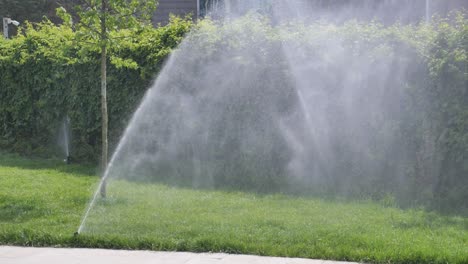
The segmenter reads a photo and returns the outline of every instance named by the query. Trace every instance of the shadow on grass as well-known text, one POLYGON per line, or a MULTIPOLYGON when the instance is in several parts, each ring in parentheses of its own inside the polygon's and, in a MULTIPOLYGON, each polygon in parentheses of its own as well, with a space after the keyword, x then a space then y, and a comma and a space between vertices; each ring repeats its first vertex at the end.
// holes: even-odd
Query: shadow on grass
MULTIPOLYGON (((194 187, 192 181, 182 181, 168 177, 155 177, 155 175, 134 175, 130 178, 118 178, 121 180, 136 184, 146 185, 150 184, 163 185, 184 190, 211 191, 220 191, 228 193, 242 193, 254 195, 260 197, 280 198, 285 197, 300 199, 317 199, 336 204, 342 204, 367 203, 371 202, 386 208, 394 208, 406 211, 412 210, 423 211, 428 215, 426 220, 421 223, 408 224, 409 227, 414 226, 425 226, 430 227, 438 224, 433 220, 435 214, 445 218, 454 225, 461 225, 468 229, 468 210, 465 209, 449 208, 438 209, 433 206, 427 205, 410 205, 407 203, 399 203, 393 194, 388 193, 376 195, 372 192, 366 193, 361 192, 357 193, 350 192, 346 194, 324 188, 310 188, 310 190, 287 188, 283 190, 264 190, 260 191, 250 188, 251 189, 238 186, 234 187, 228 185, 194 187), (454 217, 460 217, 464 220, 450 220, 454 217)), ((111 175, 108 180, 108 184, 114 180, 111 175)), ((408 223, 403 223, 400 227, 404 228, 408 223)))
POLYGON ((99 174, 99 172, 95 165, 87 164, 66 164, 63 160, 56 158, 46 159, 42 158, 26 157, 21 156, 17 154, 13 154, 5 153, 0 152, 0 166, 9 167, 15 167, 23 169, 37 170, 44 169, 50 169, 55 170, 66 173, 70 173, 79 176, 94 176, 99 174))
MULTIPOLYGON (((61 172, 74 174, 76 176, 94 176, 99 175, 99 171, 95 165, 87 164, 73 164, 67 165, 63 160, 56 158, 49 159, 29 157, 24 157, 17 154, 4 153, 0 151, 0 166, 14 167, 33 170, 48 169, 56 170, 61 172)), ((291 191, 281 192, 258 192, 251 190, 241 190, 240 188, 218 187, 208 188, 196 188, 197 190, 204 191, 240 192, 253 194, 261 197, 273 195, 286 196, 293 198, 316 199, 337 203, 352 203, 372 200, 373 202, 382 203, 378 200, 372 199, 370 197, 356 196, 351 195, 345 196, 332 192, 328 193, 304 193, 291 191)), ((404 229, 419 226, 425 226, 430 227, 438 224, 436 222, 431 215, 438 214, 446 219, 446 222, 456 226, 461 226, 465 229, 468 229, 468 213, 464 211, 463 212, 451 211, 442 211, 431 208, 424 209, 428 214, 427 219, 421 222, 409 223, 398 223, 397 226, 404 229), (462 219, 452 220, 457 216, 463 217, 462 219)), ((144 177, 137 180, 131 180, 129 181, 146 185, 149 184, 162 184, 181 189, 194 189, 186 184, 175 183, 170 181, 149 179, 144 177)), ((415 209, 410 207, 401 207, 395 204, 389 207, 395 207, 401 209, 415 209)), ((0 211, 4 209, 0 207, 0 211)), ((389 206, 381 205, 385 207, 389 206)))
POLYGON ((462 217, 453 216, 445 215, 439 213, 433 212, 427 212, 422 216, 409 218, 398 220, 391 219, 392 227, 404 230, 413 229, 425 229, 423 228, 432 229, 436 229, 441 226, 447 226, 452 227, 456 229, 468 230, 468 218, 462 217))
POLYGON ((32 200, 16 199, 8 196, 0 195, 0 222, 5 222, 20 223, 25 222, 32 219, 39 218, 45 215, 46 211, 42 203, 36 200, 32 200))

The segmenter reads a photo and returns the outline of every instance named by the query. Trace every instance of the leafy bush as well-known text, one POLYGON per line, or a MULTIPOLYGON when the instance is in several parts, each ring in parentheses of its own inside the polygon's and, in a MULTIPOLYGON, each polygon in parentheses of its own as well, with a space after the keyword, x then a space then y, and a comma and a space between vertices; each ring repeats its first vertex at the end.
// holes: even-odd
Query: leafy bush
MULTIPOLYGON (((77 42, 75 32, 67 25, 56 26, 50 22, 46 21, 35 25, 26 24, 17 37, 10 40, 0 40, 0 113, 1 147, 20 153, 49 155, 58 154, 57 141, 59 130, 66 116, 70 117, 72 129, 72 155, 79 160, 97 160, 100 144, 99 51, 85 49, 77 42)), ((111 142, 116 143, 131 114, 144 94, 152 79, 162 66, 166 58, 177 45, 191 26, 192 22, 187 19, 173 18, 170 24, 164 27, 154 28, 148 27, 136 33, 125 31, 114 33, 118 40, 110 54, 118 54, 121 60, 111 57, 112 65, 108 70, 110 131, 111 142)))
MULTIPOLYGON (((187 63, 200 69, 213 58, 222 58, 227 50, 233 54, 238 51, 228 68, 249 69, 248 65, 255 64, 255 72, 247 73, 258 78, 249 83, 253 91, 270 87, 285 87, 280 93, 260 94, 257 101, 245 101, 236 108, 219 109, 223 117, 239 120, 241 127, 255 128, 262 125, 256 115, 273 102, 275 115, 287 113, 298 101, 294 93, 294 79, 289 71, 288 58, 281 54, 283 45, 303 50, 305 54, 292 54, 292 59, 324 60, 323 54, 336 47, 328 45, 335 41, 353 52, 343 61, 331 61, 327 67, 317 66, 317 72, 324 84, 322 93, 331 97, 345 91, 339 81, 350 77, 346 67, 360 67, 364 65, 378 73, 384 71, 389 77, 382 82, 381 76, 368 75, 366 88, 359 91, 363 103, 355 108, 364 127, 353 126, 351 130, 343 130, 341 124, 346 113, 327 113, 330 131, 327 136, 333 144, 321 159, 310 159, 303 171, 319 171, 323 176, 305 183, 302 178, 291 184, 285 168, 292 158, 288 144, 271 129, 262 140, 273 142, 268 148, 240 149, 241 131, 233 137, 225 138, 226 127, 218 129, 215 120, 212 124, 204 122, 214 128, 210 133, 213 144, 200 146, 215 164, 207 164, 216 170, 214 184, 239 188, 248 187, 255 190, 282 190, 286 183, 295 191, 348 193, 352 195, 370 196, 387 204, 397 202, 401 205, 427 205, 443 210, 468 211, 468 72, 467 68, 468 32, 467 18, 460 13, 454 21, 439 20, 429 24, 384 26, 374 23, 349 22, 339 26, 317 23, 309 25, 294 23, 274 27, 267 20, 249 17, 235 24, 225 25, 208 20, 201 21, 189 36, 190 43, 195 43, 188 54, 175 58, 180 64, 187 63), (234 161, 229 168, 217 165, 215 156, 234 161), (383 91, 382 101, 366 102, 366 97, 383 91), (258 45, 257 53, 247 56, 242 52, 244 47, 258 45), (368 111, 368 104, 379 104, 381 112, 368 111), (354 143, 372 142, 366 145, 357 152, 354 143), (275 73, 276 78, 264 79, 262 73, 275 73), (375 132, 365 139, 362 130, 375 132), (251 38, 235 38, 240 34, 248 34, 251 38), (224 140, 230 147, 223 146, 217 138, 224 140), (326 163, 327 159, 334 160, 333 164, 326 163), (253 115, 244 115, 243 110, 253 115)), ((27 25, 16 39, 0 41, 0 122, 1 146, 20 153, 53 153, 58 127, 67 114, 72 121, 73 154, 79 159, 96 160, 100 143, 100 131, 98 51, 81 49, 73 32, 68 26, 58 26, 45 22, 35 26, 27 25)), ((112 52, 124 60, 111 58, 114 66, 109 69, 109 107, 111 140, 115 144, 152 79, 162 67, 164 60, 179 43, 192 26, 188 20, 174 19, 168 26, 155 29, 148 28, 131 36, 125 31, 116 33, 121 39, 112 52)), ((190 157, 177 155, 187 153, 182 147, 176 155, 180 160, 179 173, 182 181, 191 178, 190 157)), ((192 90, 194 80, 188 76, 177 79, 177 89, 188 94, 198 92, 192 90)), ((305 157, 315 157, 322 141, 318 143, 305 157)), ((266 128, 274 123, 268 117, 263 120, 266 128)), ((166 167, 158 166, 160 177, 164 177, 166 167)), ((243 100, 242 96, 232 92, 232 100, 243 100)), ((215 80, 225 76, 212 76, 215 80)))

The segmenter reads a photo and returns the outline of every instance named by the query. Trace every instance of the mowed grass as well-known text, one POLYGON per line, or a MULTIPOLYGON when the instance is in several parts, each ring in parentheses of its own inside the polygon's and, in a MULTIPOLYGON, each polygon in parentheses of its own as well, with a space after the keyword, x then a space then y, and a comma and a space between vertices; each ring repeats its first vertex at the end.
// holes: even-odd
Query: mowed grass
POLYGON ((77 236, 72 235, 78 228, 82 215, 98 181, 93 168, 75 165, 67 166, 59 161, 26 159, 6 154, 0 156, 0 244, 46 246, 89 247, 188 251, 199 252, 203 251, 360 261, 380 263, 468 263, 468 219, 460 216, 445 216, 421 210, 403 210, 370 201, 344 201, 294 197, 282 195, 261 195, 249 193, 185 189, 155 184, 115 181, 109 182, 108 199, 100 199, 93 209, 82 233, 77 236))

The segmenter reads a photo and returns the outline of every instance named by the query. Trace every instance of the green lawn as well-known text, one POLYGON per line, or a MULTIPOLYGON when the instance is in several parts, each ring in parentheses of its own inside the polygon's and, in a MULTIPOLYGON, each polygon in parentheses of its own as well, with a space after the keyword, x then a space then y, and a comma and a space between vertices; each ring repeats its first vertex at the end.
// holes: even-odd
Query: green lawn
POLYGON ((57 160, 47 160, 27 159, 0 153, 0 244, 44 246, 89 247, 194 251, 210 251, 266 255, 362 261, 384 263, 468 263, 468 219, 460 216, 442 216, 432 212, 384 207, 378 203, 367 201, 342 202, 311 198, 301 198, 278 195, 259 195, 244 193, 182 189, 159 185, 114 181, 109 184, 107 201, 100 200, 92 211, 82 234, 73 236, 79 225, 83 213, 97 183, 93 168, 75 165, 68 166, 57 160))

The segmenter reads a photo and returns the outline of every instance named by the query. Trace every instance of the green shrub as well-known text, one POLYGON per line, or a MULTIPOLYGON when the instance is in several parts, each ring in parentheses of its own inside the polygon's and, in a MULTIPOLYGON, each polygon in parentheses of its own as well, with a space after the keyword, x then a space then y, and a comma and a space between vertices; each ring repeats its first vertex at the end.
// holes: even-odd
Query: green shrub
MULTIPOLYGON (((399 81, 391 78, 385 83, 388 99, 403 98, 400 105, 383 104, 388 115, 369 119, 368 127, 375 130, 375 140, 380 139, 380 133, 388 133, 397 137, 382 147, 368 146, 363 159, 357 159, 349 140, 354 131, 334 131, 333 138, 335 143, 334 158, 338 161, 313 191, 341 193, 348 190, 352 195, 368 196, 381 200, 386 206, 397 202, 404 206, 429 205, 442 210, 468 211, 468 91, 468 31, 467 18, 459 13, 454 22, 441 20, 428 24, 386 27, 373 23, 364 24, 350 22, 340 26, 317 24, 307 26, 299 23, 274 28, 268 21, 248 18, 234 25, 224 25, 206 19, 194 27, 203 28, 190 35, 191 41, 198 44, 193 47, 192 55, 182 58, 202 67, 209 57, 222 56, 225 49, 240 50, 251 42, 268 46, 259 46, 276 53, 259 53, 252 57, 240 56, 233 58, 234 66, 241 67, 254 63, 259 73, 272 70, 278 73, 278 80, 262 81, 261 77, 253 83, 265 86, 284 85, 284 94, 259 97, 268 102, 281 98, 275 106, 281 111, 287 111, 292 99, 287 94, 291 84, 285 59, 279 56, 282 44, 292 41, 306 50, 308 59, 320 58, 320 54, 328 49, 328 38, 332 36, 355 52, 356 58, 376 61, 373 65, 379 68, 379 61, 387 64, 386 58, 394 58, 392 69, 398 69, 398 65, 411 65, 404 74, 406 87, 399 86, 399 81), (222 38, 235 35, 222 33, 249 28, 252 38, 222 38)), ((100 142, 99 51, 81 49, 69 27, 44 22, 35 26, 26 25, 17 37, 11 40, 0 40, 0 147, 26 154, 51 153, 56 147, 57 132, 66 115, 70 116, 72 127, 72 153, 79 160, 98 160, 100 142)), ((170 25, 156 29, 148 28, 136 33, 124 32, 115 33, 120 41, 111 52, 124 60, 110 58, 114 65, 108 70, 110 137, 114 146, 152 79, 162 67, 165 59, 192 27, 190 20, 173 19, 170 25)), ((281 190, 285 183, 284 166, 288 161, 289 155, 286 148, 277 135, 272 132, 269 136, 275 144, 260 157, 254 153, 243 160, 233 155, 231 159, 237 162, 229 165, 240 169, 232 175, 223 174, 223 168, 219 168, 215 184, 221 186, 229 185, 236 188, 247 186, 256 190, 272 189, 281 190), (272 167, 260 162, 275 162, 272 167)), ((346 69, 338 67, 326 80, 326 85, 333 88, 336 81, 346 77, 346 69)), ((225 116, 238 114, 243 110, 256 113, 261 104, 249 104, 243 109, 225 110, 225 116)), ((214 144, 207 150, 211 153, 225 153, 224 147, 214 144)), ((377 88, 380 78, 371 76, 368 81, 377 88)), ((181 177, 192 172, 181 164, 181 177)), ((181 79, 188 90, 193 80, 181 79)), ((235 146, 237 138, 232 138, 230 142, 235 146)), ((373 113, 363 113, 371 117, 373 113)))
MULTIPOLYGON (((0 40, 0 124, 1 148, 24 154, 33 154, 42 149, 42 153, 61 155, 57 149, 57 139, 61 125, 67 115, 71 120, 72 140, 71 144, 72 154, 76 159, 96 161, 100 151, 100 128, 99 51, 80 49, 80 43, 77 43, 75 34, 71 28, 64 25, 58 26, 46 21, 35 25, 26 24, 17 37, 10 40, 0 40)), ((167 26, 156 28, 148 27, 138 33, 124 32, 115 33, 119 41, 111 52, 128 61, 113 61, 108 70, 110 133, 111 142, 116 143, 133 111, 144 94, 151 81, 160 69, 166 58, 182 39, 193 23, 188 19, 173 18, 167 26), (136 62, 129 66, 124 64, 129 61, 136 62)))

